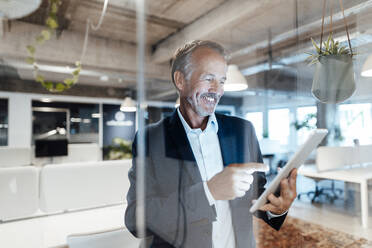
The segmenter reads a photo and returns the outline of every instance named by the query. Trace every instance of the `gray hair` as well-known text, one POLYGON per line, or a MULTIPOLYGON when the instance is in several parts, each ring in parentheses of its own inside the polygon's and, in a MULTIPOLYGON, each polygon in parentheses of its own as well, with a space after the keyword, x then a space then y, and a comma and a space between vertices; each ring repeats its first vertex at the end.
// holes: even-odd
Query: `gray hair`
POLYGON ((201 40, 194 40, 194 41, 187 43, 181 48, 177 49, 171 61, 171 75, 172 81, 175 85, 174 75, 175 71, 179 71, 183 73, 187 81, 190 79, 193 69, 192 67, 191 56, 194 50, 198 48, 203 47, 209 48, 217 52, 227 60, 227 55, 225 49, 219 44, 215 42, 206 40, 205 41, 201 40))

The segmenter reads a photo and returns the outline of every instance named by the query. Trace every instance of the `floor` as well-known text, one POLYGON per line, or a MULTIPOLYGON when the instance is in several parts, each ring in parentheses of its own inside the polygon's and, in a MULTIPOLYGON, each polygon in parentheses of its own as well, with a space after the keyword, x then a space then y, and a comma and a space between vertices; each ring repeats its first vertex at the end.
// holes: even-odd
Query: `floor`
MULTIPOLYGON (((359 194, 349 187, 346 193, 347 197, 345 198, 345 192, 342 193, 339 198, 332 202, 324 196, 319 198, 312 204, 311 201, 306 195, 301 196, 300 200, 296 199, 289 212, 289 215, 303 220, 317 224, 343 232, 347 233, 370 240, 372 240, 372 208, 370 207, 369 229, 362 228, 361 224, 360 213, 359 194)), ((313 180, 300 176, 297 178, 297 187, 298 193, 314 190, 315 184, 313 180)), ((344 190, 344 182, 335 181, 335 187, 344 190)), ((319 186, 327 187, 331 187, 331 181, 322 181, 319 186)))
MULTIPOLYGON (((5 223, 0 224, 0 247, 11 248, 47 248, 54 247, 65 244, 67 235, 72 234, 92 232, 115 228, 123 227, 125 204, 115 206, 55 215, 5 223)), ((332 203, 324 197, 318 199, 313 205, 307 196, 302 196, 300 201, 297 198, 289 212, 289 215, 307 221, 340 231, 371 240, 372 238, 372 216, 370 219, 370 229, 364 229, 361 227, 360 216, 360 208, 358 204, 357 193, 350 191, 346 200, 344 199, 343 195, 332 203)), ((297 181, 297 185, 298 192, 306 192, 314 188, 314 182, 310 179, 299 176, 297 181)), ((343 182, 335 182, 336 188, 344 189, 343 182)), ((323 181, 320 186, 329 186, 331 182, 323 181)))

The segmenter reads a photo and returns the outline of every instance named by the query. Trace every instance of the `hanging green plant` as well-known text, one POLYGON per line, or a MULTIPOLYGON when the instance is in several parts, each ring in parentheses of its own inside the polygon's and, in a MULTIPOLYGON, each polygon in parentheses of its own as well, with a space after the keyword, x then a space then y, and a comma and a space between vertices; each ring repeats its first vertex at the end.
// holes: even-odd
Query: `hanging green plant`
POLYGON ((356 89, 353 65, 353 58, 354 54, 352 48, 347 22, 344 12, 343 1, 339 0, 340 7, 342 11, 343 19, 349 47, 343 46, 338 42, 333 41, 332 29, 333 23, 332 19, 333 13, 333 4, 330 5, 330 32, 327 41, 323 42, 324 28, 324 21, 326 13, 326 0, 323 0, 323 10, 322 17, 321 34, 319 46, 313 39, 311 39, 312 43, 316 50, 315 54, 310 54, 309 60, 311 64, 315 64, 315 67, 313 81, 311 92, 315 99, 323 103, 336 104, 343 102, 352 96, 356 89))
POLYGON ((310 55, 307 59, 309 63, 309 65, 315 64, 320 61, 320 57, 324 56, 328 56, 332 55, 337 56, 348 55, 352 57, 352 56, 356 55, 356 53, 352 53, 350 49, 345 46, 340 45, 339 41, 334 41, 332 33, 330 33, 328 37, 327 41, 323 42, 323 46, 324 47, 320 48, 322 46, 318 46, 316 42, 311 38, 312 43, 316 51, 316 53, 305 52, 310 55))
POLYGON ((61 0, 49 0, 49 10, 48 15, 45 22, 47 29, 42 30, 39 35, 35 39, 34 44, 27 46, 28 57, 26 59, 26 63, 33 65, 35 81, 40 83, 46 89, 51 92, 61 92, 70 88, 78 82, 80 73, 82 69, 81 61, 76 61, 71 77, 65 79, 61 82, 55 83, 57 82, 46 81, 44 76, 40 74, 39 68, 35 57, 36 47, 42 45, 47 41, 51 39, 52 34, 55 34, 56 30, 59 26, 57 16, 59 7, 61 4, 61 0))

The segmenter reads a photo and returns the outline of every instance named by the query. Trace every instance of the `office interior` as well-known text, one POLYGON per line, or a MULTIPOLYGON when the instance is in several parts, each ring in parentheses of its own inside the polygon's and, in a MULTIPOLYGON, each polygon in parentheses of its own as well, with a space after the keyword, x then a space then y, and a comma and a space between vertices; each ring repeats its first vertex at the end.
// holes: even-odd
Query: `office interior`
MULTIPOLYGON (((124 215, 127 204, 126 195, 129 188, 128 172, 132 165, 132 143, 137 130, 171 116, 179 105, 178 94, 171 80, 169 63, 174 51, 190 40, 211 40, 219 43, 229 52, 228 71, 236 81, 226 82, 224 95, 216 108, 216 113, 237 117, 250 121, 254 126, 264 161, 271 168, 266 174, 269 184, 316 128, 327 129, 329 133, 319 146, 310 154, 298 170, 297 185, 297 196, 280 231, 276 231, 254 218, 254 231, 257 247, 372 247, 372 0, 322 1, 298 0, 271 1, 233 0, 120 0, 34 0, 26 2, 15 0, 0 2, 0 247, 19 248, 140 247, 144 243, 129 232, 124 223, 124 215), (319 74, 319 61, 309 66, 308 53, 316 54, 312 38, 318 47, 322 36, 323 47, 331 46, 332 40, 354 53, 347 70, 351 70, 346 96, 340 96, 337 86, 327 91, 325 100, 316 94, 316 78, 319 74), (237 79, 241 84, 234 88, 237 79)), ((327 83, 338 76, 327 74, 327 83)), ((140 139, 138 146, 145 147, 146 139, 140 139)), ((342 75, 336 84, 348 76, 342 75)))

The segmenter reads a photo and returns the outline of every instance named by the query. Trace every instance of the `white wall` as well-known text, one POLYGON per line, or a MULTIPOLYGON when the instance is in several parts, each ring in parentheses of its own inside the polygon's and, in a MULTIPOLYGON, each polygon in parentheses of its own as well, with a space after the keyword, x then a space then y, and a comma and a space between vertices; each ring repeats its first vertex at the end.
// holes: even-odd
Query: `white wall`
POLYGON ((14 94, 8 96, 8 147, 17 147, 19 148, 24 147, 30 147, 31 143, 32 123, 31 98, 24 95, 12 95, 14 94))

